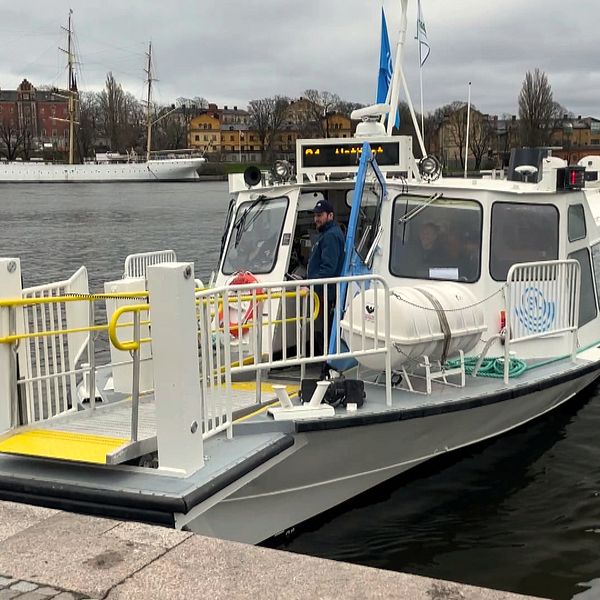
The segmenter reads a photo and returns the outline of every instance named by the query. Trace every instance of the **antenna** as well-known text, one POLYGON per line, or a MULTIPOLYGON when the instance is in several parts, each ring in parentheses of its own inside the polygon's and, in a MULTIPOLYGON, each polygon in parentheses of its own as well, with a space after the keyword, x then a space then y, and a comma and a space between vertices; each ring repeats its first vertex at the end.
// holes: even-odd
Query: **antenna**
POLYGON ((387 124, 387 134, 391 136, 393 127, 395 123, 399 99, 400 85, 401 83, 405 94, 417 138, 423 157, 427 156, 419 124, 415 113, 413 104, 403 70, 403 63, 404 47, 406 39, 407 25, 408 0, 401 0, 401 8, 402 12, 399 38, 397 46, 392 81, 388 91, 386 102, 390 107, 390 111, 387 124))

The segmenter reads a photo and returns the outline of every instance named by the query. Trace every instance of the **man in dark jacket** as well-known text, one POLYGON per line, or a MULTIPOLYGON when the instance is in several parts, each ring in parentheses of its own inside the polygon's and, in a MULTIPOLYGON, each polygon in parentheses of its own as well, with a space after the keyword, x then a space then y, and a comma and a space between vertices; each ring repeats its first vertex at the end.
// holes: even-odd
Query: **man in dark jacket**
MULTIPOLYGON (((345 252, 345 239, 340 227, 335 220, 333 206, 327 200, 319 200, 313 209, 315 226, 320 235, 313 248, 308 264, 307 279, 316 279, 337 277, 342 274, 345 252)), ((319 286, 315 288, 321 302, 321 308, 318 319, 315 323, 315 354, 326 353, 327 348, 324 342, 324 312, 328 314, 328 339, 331 328, 336 299, 335 285, 327 285, 327 306, 324 306, 324 290, 319 286)))

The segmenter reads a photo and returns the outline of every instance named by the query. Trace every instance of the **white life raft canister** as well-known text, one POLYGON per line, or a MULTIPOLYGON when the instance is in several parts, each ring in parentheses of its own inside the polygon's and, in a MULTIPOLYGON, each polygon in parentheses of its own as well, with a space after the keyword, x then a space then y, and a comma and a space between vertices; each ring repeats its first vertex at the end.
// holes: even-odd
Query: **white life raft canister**
MULTIPOLYGON (((408 361, 420 360, 425 354, 431 361, 455 357, 460 349, 465 353, 473 349, 486 329, 483 315, 476 298, 465 286, 451 282, 441 282, 434 285, 391 288, 390 293, 390 334, 392 349, 392 369, 398 369, 408 361)), ((375 348, 375 325, 377 321, 378 347, 383 347, 385 343, 385 290, 379 288, 365 291, 363 303, 359 294, 353 299, 341 322, 342 336, 351 350, 359 351, 363 346, 363 321, 365 340, 364 349, 375 348)), ((369 369, 385 370, 385 354, 356 357, 358 362, 369 369)))

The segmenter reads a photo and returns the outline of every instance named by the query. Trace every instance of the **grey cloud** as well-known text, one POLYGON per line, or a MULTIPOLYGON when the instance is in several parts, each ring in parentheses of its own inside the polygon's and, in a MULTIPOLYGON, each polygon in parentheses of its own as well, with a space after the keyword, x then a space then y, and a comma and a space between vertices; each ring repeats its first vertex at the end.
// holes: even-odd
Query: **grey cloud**
MULTIPOLYGON (((135 95, 141 97, 145 43, 152 38, 156 58, 159 100, 167 104, 178 97, 200 95, 218 103, 245 106, 249 100, 279 93, 295 97, 308 88, 327 89, 347 99, 366 103, 374 101, 379 51, 380 3, 375 0, 305 0, 299 4, 280 0, 130 0, 106 0, 100 3, 83 0, 62 0, 45 3, 35 0, 21 0, 17 8, 6 0, 0 0, 3 17, 0 32, 5 42, 0 71, 0 88, 14 88, 25 76, 37 85, 64 82, 64 59, 56 49, 69 7, 73 8, 79 49, 82 55, 82 88, 100 89, 109 70, 135 95)), ((547 72, 556 100, 577 114, 600 116, 598 93, 600 69, 595 58, 600 5, 596 0, 580 0, 575 6, 554 0, 495 0, 490 2, 422 0, 432 53, 424 68, 425 106, 427 111, 457 99, 466 99, 468 81, 472 81, 472 101, 482 111, 499 114, 516 112, 518 93, 526 71, 539 66, 547 72)), ((417 50, 415 40, 416 0, 410 0, 405 69, 415 104, 418 100, 417 50)), ((399 23, 399 0, 384 0, 391 39, 396 40, 399 23)))

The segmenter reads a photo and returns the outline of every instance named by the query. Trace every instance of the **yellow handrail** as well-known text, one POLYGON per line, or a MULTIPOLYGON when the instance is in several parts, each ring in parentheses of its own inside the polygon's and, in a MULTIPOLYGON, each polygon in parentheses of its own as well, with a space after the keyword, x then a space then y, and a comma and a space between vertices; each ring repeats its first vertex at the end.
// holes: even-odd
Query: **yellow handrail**
POLYGON ((137 341, 133 340, 129 342, 123 342, 118 339, 117 335, 118 319, 125 313, 131 312, 130 313, 147 311, 150 309, 150 305, 146 304, 139 304, 135 305, 126 305, 119 308, 114 312, 108 326, 108 331, 110 340, 114 347, 123 351, 134 351, 139 349, 141 344, 150 342, 152 338, 144 338, 137 341))
MULTIPOLYGON (((299 289, 298 293, 294 291, 282 293, 280 292, 276 292, 272 294, 268 294, 264 292, 255 295, 247 293, 239 296, 239 302, 247 302, 256 299, 257 302, 272 299, 279 299, 284 297, 293 298, 298 295, 302 297, 308 295, 308 290, 299 289)), ((222 302, 222 300, 217 300, 216 296, 209 298, 203 298, 203 304, 213 304, 222 302)), ((238 301, 238 296, 235 294, 228 294, 229 303, 238 301)), ((318 295, 314 292, 312 293, 316 299, 318 303, 318 295)), ((197 299, 195 304, 200 304, 201 299, 197 299)))
POLYGON ((121 300, 122 299, 126 300, 148 298, 148 292, 141 291, 139 292, 117 293, 91 294, 72 294, 63 296, 59 296, 38 298, 26 298, 0 299, 0 308, 59 303, 113 299, 121 300))
MULTIPOLYGON (((15 342, 27 339, 32 339, 78 333, 85 333, 92 332, 107 331, 110 325, 106 324, 104 325, 97 325, 85 327, 57 330, 40 331, 21 334, 14 334, 0 338, 0 344, 11 344, 15 342)), ((117 325, 117 328, 131 327, 133 323, 125 323, 117 325)), ((150 324, 150 320, 140 321, 140 325, 146 325, 150 324)))

